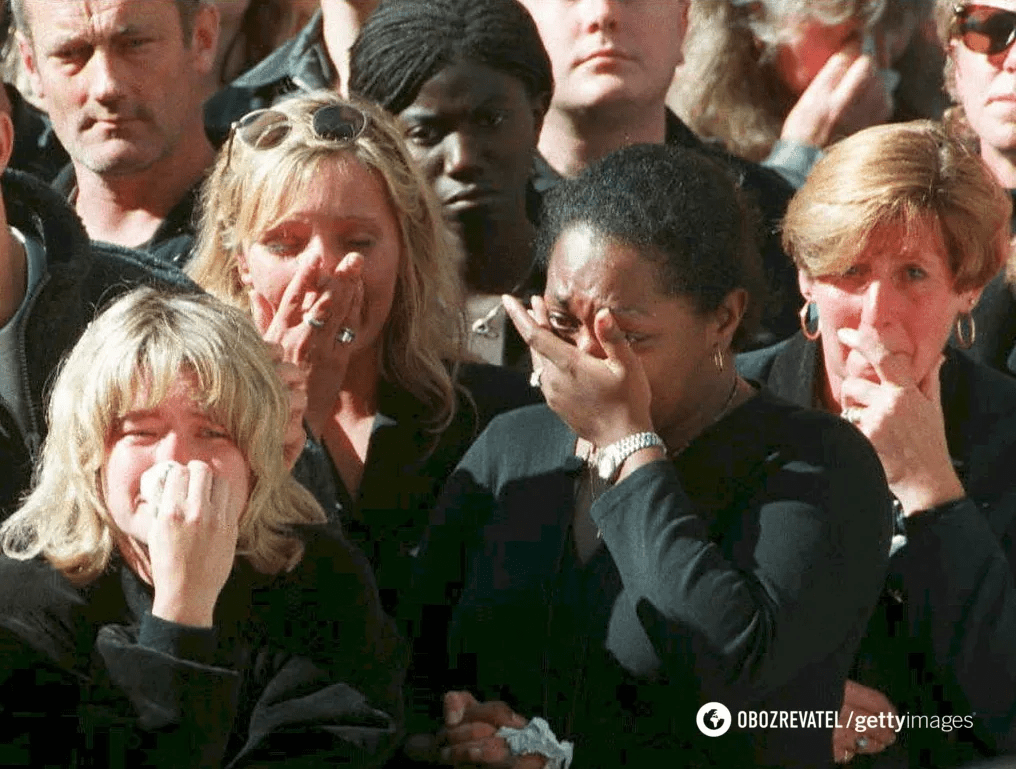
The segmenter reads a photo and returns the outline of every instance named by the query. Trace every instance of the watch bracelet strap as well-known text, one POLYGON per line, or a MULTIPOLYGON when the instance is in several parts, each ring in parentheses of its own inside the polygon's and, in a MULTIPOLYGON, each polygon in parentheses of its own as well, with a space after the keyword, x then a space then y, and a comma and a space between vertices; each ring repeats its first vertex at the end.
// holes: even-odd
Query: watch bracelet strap
POLYGON ((614 466, 612 476, 609 480, 613 481, 626 459, 633 454, 643 449, 658 446, 665 448, 665 444, 661 437, 654 432, 645 431, 627 436, 609 445, 602 450, 601 455, 612 455, 614 466))

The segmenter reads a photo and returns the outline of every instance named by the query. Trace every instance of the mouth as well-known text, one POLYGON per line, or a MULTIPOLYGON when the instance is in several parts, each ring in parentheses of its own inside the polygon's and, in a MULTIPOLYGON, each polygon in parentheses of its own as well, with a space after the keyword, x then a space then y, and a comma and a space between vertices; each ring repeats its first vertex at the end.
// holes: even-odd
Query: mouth
POLYGON ((497 191, 489 187, 471 187, 459 191, 443 199, 442 205, 446 211, 454 213, 493 205, 497 197, 497 191))
POLYGON ((579 59, 576 66, 581 66, 588 63, 597 63, 601 62, 606 63, 624 61, 630 61, 631 57, 619 49, 613 48, 603 48, 595 51, 579 59))

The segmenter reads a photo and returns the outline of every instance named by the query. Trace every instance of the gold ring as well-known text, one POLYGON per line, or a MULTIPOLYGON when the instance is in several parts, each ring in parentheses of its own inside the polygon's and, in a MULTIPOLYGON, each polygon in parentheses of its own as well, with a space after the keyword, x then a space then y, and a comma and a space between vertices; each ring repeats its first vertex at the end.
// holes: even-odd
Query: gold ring
POLYGON ((530 373, 529 383, 531 387, 536 388, 541 388, 542 369, 535 369, 530 373))
POLYGON ((325 323, 324 321, 308 312, 303 314, 303 320, 305 323, 313 328, 318 329, 324 327, 325 323))
POLYGON ((341 344, 347 345, 353 342, 356 337, 356 332, 351 328, 344 325, 336 336, 336 341, 341 344))

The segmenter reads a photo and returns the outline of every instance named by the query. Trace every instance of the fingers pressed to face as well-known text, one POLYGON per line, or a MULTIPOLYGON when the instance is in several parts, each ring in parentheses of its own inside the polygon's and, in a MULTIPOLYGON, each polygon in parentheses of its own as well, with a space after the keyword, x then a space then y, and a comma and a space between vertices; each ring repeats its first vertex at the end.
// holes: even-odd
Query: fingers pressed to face
POLYGON ((914 384, 911 357, 905 354, 891 351, 871 333, 848 328, 839 328, 836 334, 841 343, 860 354, 871 365, 882 382, 906 387, 914 384))

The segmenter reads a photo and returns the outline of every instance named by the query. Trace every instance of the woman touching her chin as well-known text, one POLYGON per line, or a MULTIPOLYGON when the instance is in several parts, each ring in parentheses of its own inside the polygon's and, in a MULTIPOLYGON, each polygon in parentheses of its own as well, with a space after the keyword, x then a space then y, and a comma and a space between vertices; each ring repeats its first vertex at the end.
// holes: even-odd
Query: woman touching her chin
POLYGON ((842 762, 893 747, 880 761, 910 760, 919 765, 952 766, 975 757, 1016 750, 1016 592, 1013 588, 1012 538, 1016 532, 1016 486, 1011 479, 1016 456, 1016 383, 945 346, 951 333, 968 347, 977 334, 970 313, 986 283, 1000 270, 1008 253, 1010 201, 979 159, 935 124, 922 121, 867 129, 837 144, 817 166, 790 205, 784 225, 784 245, 798 263, 801 289, 808 302, 802 312, 802 333, 786 342, 739 358, 741 372, 791 401, 839 414, 868 438, 878 454, 895 500, 896 529, 890 572, 879 611, 874 616, 846 691, 844 713, 970 714, 972 728, 948 736, 931 728, 898 734, 885 728, 861 734, 837 728, 834 758, 842 762))

